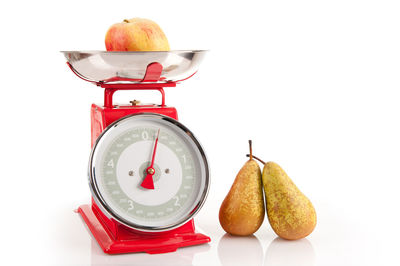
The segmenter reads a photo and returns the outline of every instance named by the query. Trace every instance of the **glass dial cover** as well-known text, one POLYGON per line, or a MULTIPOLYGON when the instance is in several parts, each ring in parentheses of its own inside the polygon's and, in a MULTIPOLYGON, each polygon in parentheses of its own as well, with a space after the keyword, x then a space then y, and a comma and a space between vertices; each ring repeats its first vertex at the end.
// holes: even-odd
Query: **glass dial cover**
POLYGON ((200 144, 191 132, 183 125, 174 119, 158 114, 147 113, 126 116, 108 126, 98 138, 92 150, 89 163, 89 183, 94 200, 106 215, 129 227, 142 231, 163 231, 170 230, 179 226, 190 220, 199 210, 203 204, 207 195, 209 186, 209 171, 206 156, 200 144), (153 175, 154 189, 143 188, 141 184, 151 163, 155 141, 158 134, 158 142, 153 167, 155 171, 153 175))

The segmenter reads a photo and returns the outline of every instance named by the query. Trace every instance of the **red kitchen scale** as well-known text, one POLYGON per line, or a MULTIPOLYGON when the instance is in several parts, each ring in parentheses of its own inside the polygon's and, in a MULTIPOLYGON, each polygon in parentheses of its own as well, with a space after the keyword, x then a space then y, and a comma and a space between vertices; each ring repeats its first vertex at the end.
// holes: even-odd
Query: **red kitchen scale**
POLYGON ((209 190, 210 180, 208 162, 202 146, 190 130, 179 122, 176 109, 165 104, 164 87, 172 87, 195 74, 207 51, 189 51, 133 52, 77 51, 64 51, 68 66, 79 77, 104 89, 104 105, 91 104, 91 139, 92 149, 89 161, 88 177, 92 198, 91 204, 79 206, 78 212, 104 252, 111 254, 142 252, 152 254, 172 252, 182 247, 210 242, 210 237, 195 231, 193 218, 203 206, 209 190), (161 104, 142 104, 136 100, 124 105, 113 104, 113 94, 119 90, 155 90, 161 93, 162 99, 161 104))

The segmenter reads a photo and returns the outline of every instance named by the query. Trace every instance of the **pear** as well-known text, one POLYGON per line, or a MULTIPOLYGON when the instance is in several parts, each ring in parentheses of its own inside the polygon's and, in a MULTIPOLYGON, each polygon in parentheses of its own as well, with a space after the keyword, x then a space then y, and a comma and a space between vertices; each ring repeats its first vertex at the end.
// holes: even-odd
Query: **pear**
POLYGON ((239 171, 230 190, 221 205, 219 213, 219 220, 222 227, 227 233, 234 235, 245 236, 250 235, 257 231, 263 222, 265 214, 263 194, 262 190, 261 171, 257 162, 252 157, 252 147, 251 140, 249 140, 250 152, 250 158, 239 171))
POLYGON ((282 238, 290 240, 294 240, 303 238, 309 235, 314 229, 316 225, 316 212, 311 202, 297 187, 282 168, 277 164, 273 162, 269 162, 264 165, 262 177, 266 200, 266 206, 268 218, 271 226, 275 233, 282 238))

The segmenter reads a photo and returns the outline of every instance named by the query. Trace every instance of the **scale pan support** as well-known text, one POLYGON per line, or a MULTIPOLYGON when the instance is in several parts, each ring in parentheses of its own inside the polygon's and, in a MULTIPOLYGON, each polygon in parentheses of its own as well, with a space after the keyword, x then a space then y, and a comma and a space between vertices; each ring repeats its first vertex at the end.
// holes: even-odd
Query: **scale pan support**
POLYGON ((161 64, 163 68, 161 78, 157 83, 176 82, 186 79, 195 74, 207 51, 205 50, 177 50, 173 51, 130 52, 87 51, 62 51, 73 71, 78 75, 84 79, 96 83, 102 83, 118 79, 124 79, 130 82, 140 82, 143 78, 146 72, 148 65, 155 62, 161 64))

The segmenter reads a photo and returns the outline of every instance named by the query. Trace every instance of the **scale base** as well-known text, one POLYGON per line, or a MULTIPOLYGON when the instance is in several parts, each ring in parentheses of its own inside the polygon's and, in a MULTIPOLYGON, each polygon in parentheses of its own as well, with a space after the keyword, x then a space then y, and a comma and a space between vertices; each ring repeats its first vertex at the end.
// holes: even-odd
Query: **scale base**
POLYGON ((211 242, 209 237, 199 233, 195 233, 193 220, 176 229, 174 229, 168 232, 152 233, 143 233, 134 231, 121 225, 117 233, 114 235, 110 229, 102 219, 103 213, 98 213, 97 206, 83 205, 78 208, 78 212, 81 216, 104 252, 110 254, 115 254, 141 252, 145 252, 149 254, 155 254, 173 252, 182 247, 201 244, 211 242))

